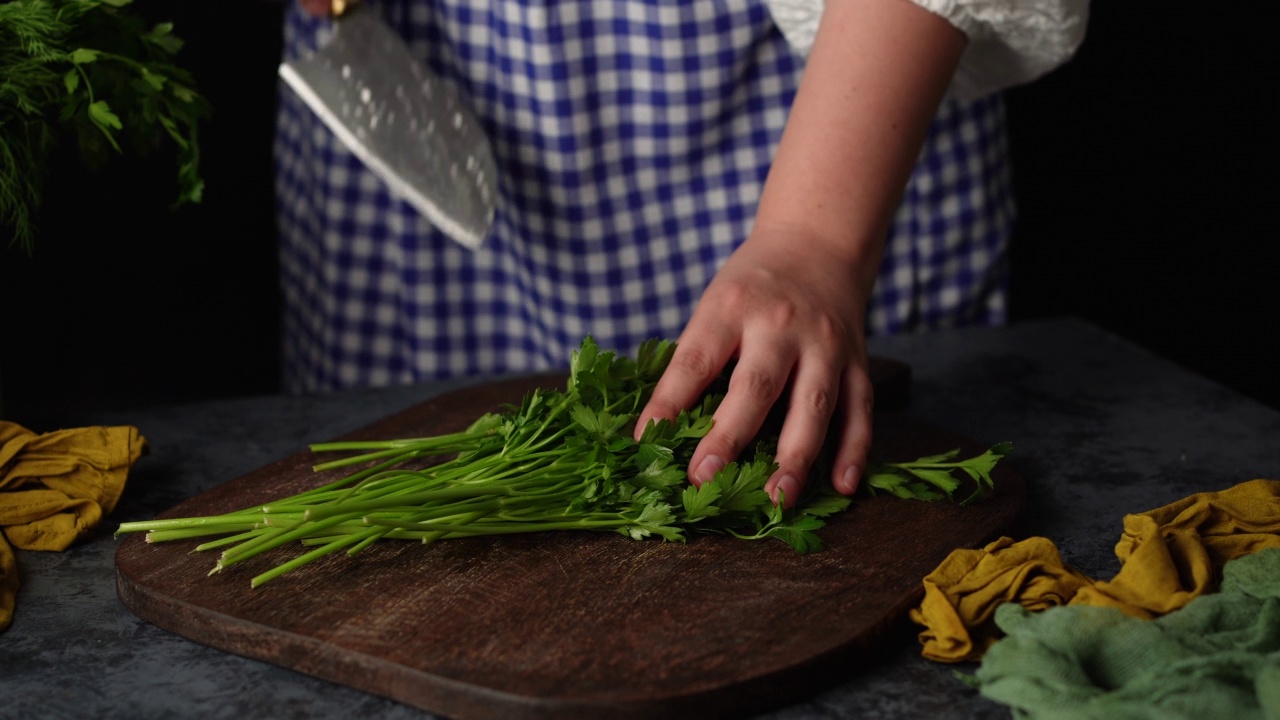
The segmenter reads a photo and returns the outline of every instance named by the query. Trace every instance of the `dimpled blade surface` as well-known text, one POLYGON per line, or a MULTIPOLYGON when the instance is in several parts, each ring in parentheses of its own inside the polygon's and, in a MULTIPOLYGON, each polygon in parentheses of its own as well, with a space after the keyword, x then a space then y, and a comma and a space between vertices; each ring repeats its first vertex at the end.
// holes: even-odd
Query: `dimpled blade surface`
POLYGON ((436 76, 410 53, 404 42, 369 9, 359 7, 335 21, 332 36, 315 55, 280 65, 280 76, 319 115, 340 140, 398 195, 454 240, 470 248, 479 247, 492 226, 496 193, 496 168, 486 134, 457 90, 446 79, 436 76))

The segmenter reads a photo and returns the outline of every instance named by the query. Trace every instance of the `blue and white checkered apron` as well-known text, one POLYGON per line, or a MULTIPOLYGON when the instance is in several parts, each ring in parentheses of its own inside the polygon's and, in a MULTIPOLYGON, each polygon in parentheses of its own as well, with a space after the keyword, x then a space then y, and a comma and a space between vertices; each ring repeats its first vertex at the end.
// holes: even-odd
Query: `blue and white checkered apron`
MULTIPOLYGON (((562 366, 584 335, 591 334, 604 346, 630 353, 646 337, 677 337, 714 272, 749 232, 757 201, 803 67, 759 0, 728 2, 649 0, 385 0, 381 10, 415 52, 469 95, 492 143, 500 174, 498 207, 492 233, 477 252, 453 243, 387 189, 283 86, 276 146, 286 388, 294 392, 404 383, 451 376, 530 371, 562 366)), ((871 333, 891 333, 1004 321, 1008 243, 1013 216, 1001 100, 997 95, 974 103, 945 102, 895 220, 868 320, 871 333)), ((294 57, 318 46, 328 25, 291 8, 286 24, 286 56, 294 57)))

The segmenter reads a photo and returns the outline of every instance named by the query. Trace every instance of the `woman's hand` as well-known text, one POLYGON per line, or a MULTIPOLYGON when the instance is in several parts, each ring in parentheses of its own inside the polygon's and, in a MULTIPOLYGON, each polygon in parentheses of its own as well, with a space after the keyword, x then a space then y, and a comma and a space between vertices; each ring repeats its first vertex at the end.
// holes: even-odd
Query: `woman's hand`
POLYGON ((864 316, 886 233, 930 124, 966 44, 963 34, 941 18, 907 0, 845 0, 827 4, 791 113, 767 180, 750 237, 732 254, 707 289, 681 337, 671 363, 639 418, 637 436, 650 418, 671 418, 691 404, 730 361, 737 358, 726 396, 715 414, 715 424, 691 458, 690 481, 701 484, 745 449, 786 387, 790 392, 776 454, 779 469, 765 486, 777 502, 780 489, 788 506, 794 502, 833 422, 839 438, 831 482, 838 491, 851 495, 857 488, 871 441, 872 398, 864 339, 864 316))
POLYGON ((875 267, 861 273, 848 258, 832 257, 801 228, 758 226, 749 239, 732 255, 709 286, 679 340, 673 359, 640 417, 640 429, 651 417, 674 417, 681 408, 689 407, 732 358, 737 358, 726 397, 715 413, 714 427, 700 443, 690 462, 690 480, 699 485, 743 451, 787 388, 785 418, 775 457, 779 468, 765 486, 772 498, 793 506, 833 421, 840 429, 833 481, 839 491, 850 495, 856 490, 871 440, 872 388, 868 377, 863 318, 875 267))

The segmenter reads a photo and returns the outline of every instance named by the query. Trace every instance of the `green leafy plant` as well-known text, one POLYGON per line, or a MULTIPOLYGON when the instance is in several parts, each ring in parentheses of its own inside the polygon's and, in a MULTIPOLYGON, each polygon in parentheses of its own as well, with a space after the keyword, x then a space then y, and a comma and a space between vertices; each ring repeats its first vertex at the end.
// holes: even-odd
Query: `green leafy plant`
POLYGON ((0 226, 9 237, 7 243, 32 252, 35 237, 34 218, 40 204, 50 153, 59 139, 73 138, 86 165, 98 167, 112 154, 123 154, 126 147, 142 153, 155 149, 166 137, 177 149, 178 205, 200 201, 203 187, 199 171, 198 122, 211 113, 207 101, 195 91, 193 78, 173 60, 183 45, 168 22, 149 26, 127 7, 133 0, 12 0, 0 4, 0 226))
POLYGON ((938 500, 951 497, 961 484, 954 472, 959 471, 973 480, 977 488, 962 503, 968 503, 978 499, 987 490, 994 488, 994 481, 991 474, 997 463, 1012 450, 1012 443, 999 443, 978 456, 961 460, 956 459, 960 452, 959 448, 940 454, 919 458, 913 461, 900 463, 879 463, 871 466, 870 471, 864 479, 864 485, 872 494, 877 490, 888 492, 899 497, 926 500, 938 500))
MULTIPOLYGON (((535 390, 504 412, 483 415, 464 431, 424 438, 324 443, 310 446, 317 453, 340 452, 347 456, 315 465, 316 472, 361 468, 320 487, 258 506, 220 515, 122 523, 118 533, 146 531, 149 543, 220 536, 197 546, 197 550, 223 549, 212 572, 245 562, 269 550, 300 541, 309 550, 252 578, 254 587, 340 549, 353 554, 381 539, 407 539, 428 543, 451 538, 558 530, 613 531, 637 540, 650 538, 682 542, 695 533, 721 533, 747 540, 774 538, 802 553, 820 550, 823 519, 846 508, 852 500, 833 491, 825 472, 817 468, 791 510, 773 502, 763 487, 776 468, 770 451, 777 434, 769 429, 745 456, 723 468, 712 480, 696 487, 687 482, 687 465, 699 440, 707 434, 727 381, 723 377, 697 405, 671 421, 650 422, 637 442, 633 437, 634 422, 674 352, 674 343, 655 339, 641 345, 635 359, 602 351, 589 336, 571 356, 569 379, 564 390, 535 390)), ((947 487, 925 491, 909 483, 895 486, 895 495, 933 500, 949 495, 961 482, 943 483, 940 476, 954 452, 907 466, 890 466, 894 473, 905 467, 947 487)), ((990 482, 990 470, 998 456, 989 454, 954 466, 990 482)), ((888 473, 888 469, 873 471, 873 479, 888 473)))

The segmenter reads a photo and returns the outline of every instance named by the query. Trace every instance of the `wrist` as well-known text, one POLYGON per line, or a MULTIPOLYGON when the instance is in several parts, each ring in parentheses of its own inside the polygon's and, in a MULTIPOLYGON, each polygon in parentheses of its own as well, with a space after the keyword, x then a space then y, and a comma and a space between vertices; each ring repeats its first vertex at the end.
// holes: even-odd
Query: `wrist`
POLYGON ((770 264, 786 265, 793 263, 803 264, 807 273, 830 273, 854 282, 862 295, 869 295, 879 269, 887 228, 877 227, 859 227, 856 223, 842 222, 824 223, 805 216, 771 216, 762 213, 757 218, 750 235, 743 246, 753 254, 759 253, 768 258, 770 264))

